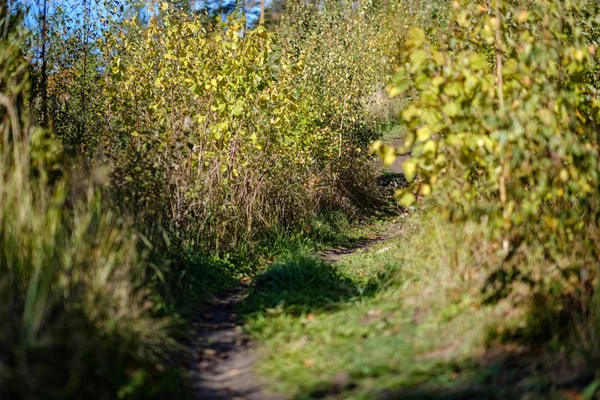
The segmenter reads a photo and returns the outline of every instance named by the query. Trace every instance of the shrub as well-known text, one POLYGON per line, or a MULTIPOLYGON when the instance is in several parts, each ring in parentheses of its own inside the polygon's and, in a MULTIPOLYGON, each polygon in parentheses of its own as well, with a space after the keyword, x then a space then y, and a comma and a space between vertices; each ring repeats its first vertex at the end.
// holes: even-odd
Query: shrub
POLYGON ((363 12, 323 14, 322 19, 333 18, 323 31, 309 30, 310 40, 293 42, 293 30, 285 34, 269 32, 262 26, 247 31, 242 20, 233 18, 228 22, 206 27, 201 17, 189 16, 172 9, 164 2, 162 15, 143 26, 135 19, 127 21, 122 32, 107 37, 104 45, 106 57, 112 59, 106 84, 112 128, 108 145, 115 168, 115 183, 124 202, 137 212, 140 219, 159 221, 190 243, 209 250, 231 249, 260 238, 275 227, 296 228, 307 223, 315 211, 341 207, 349 209, 378 199, 374 186, 362 189, 371 176, 364 148, 374 134, 362 121, 361 101, 384 72, 380 53, 373 51, 377 32, 368 28, 373 17, 367 18, 363 12), (336 40, 336 21, 344 23, 357 34, 352 43, 336 40), (363 71, 355 64, 361 57, 380 64, 378 72, 368 79, 373 71, 363 71), (317 43, 325 32, 328 36, 327 48, 317 43), (326 59, 326 49, 337 54, 326 59))
MULTIPOLYGON (((438 204, 440 211, 453 221, 473 219, 486 222, 492 239, 501 242, 505 250, 505 260, 490 278, 490 282, 521 280, 544 290, 558 286, 581 294, 580 279, 586 282, 594 277, 598 258, 597 224, 599 220, 598 129, 600 102, 598 98, 598 12, 596 3, 580 1, 561 2, 548 0, 535 2, 526 7, 498 1, 493 8, 483 5, 454 3, 449 36, 435 44, 428 40, 423 30, 412 27, 407 44, 407 66, 399 71, 391 88, 392 95, 404 91, 413 82, 419 96, 401 113, 409 128, 401 152, 412 151, 412 157, 404 162, 403 169, 412 186, 399 193, 401 203, 409 205, 420 195, 426 196, 436 187, 444 187, 446 194, 438 204), (524 252, 526 247, 538 251, 547 261, 541 270, 529 269, 524 252)), ((377 144, 376 148, 393 159, 393 151, 377 144)))

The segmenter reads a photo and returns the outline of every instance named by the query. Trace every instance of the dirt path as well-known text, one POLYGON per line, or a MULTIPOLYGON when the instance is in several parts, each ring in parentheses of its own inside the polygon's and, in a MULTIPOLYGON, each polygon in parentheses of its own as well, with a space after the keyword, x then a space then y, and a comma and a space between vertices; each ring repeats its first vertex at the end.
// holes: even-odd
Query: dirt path
MULTIPOLYGON (((240 284, 239 286, 218 296, 205 308, 206 312, 200 314, 194 324, 196 336, 189 346, 191 356, 190 363, 192 367, 192 382, 195 399, 210 400, 241 399, 246 400, 285 400, 289 396, 269 392, 267 383, 256 374, 255 365, 258 358, 258 346, 242 330, 243 321, 236 312, 238 306, 248 294, 250 285, 240 284)), ((385 233, 374 238, 364 240, 353 247, 330 250, 317 253, 325 262, 334 263, 360 249, 364 250, 400 234, 400 225, 393 224, 385 233)))
MULTIPOLYGON (((284 394, 276 394, 268 391, 268 384, 255 372, 255 364, 259 357, 258 346, 242 330, 243 321, 235 310, 248 294, 250 285, 241 284, 235 288, 218 296, 205 308, 206 312, 199 314, 195 324, 196 335, 189 347, 191 356, 190 363, 192 367, 192 382, 195 399, 210 400, 241 399, 246 400, 284 400, 289 397, 284 394)), ((364 240, 351 248, 334 249, 317 253, 325 262, 334 263, 360 249, 365 250, 376 244, 400 235, 400 225, 391 225, 385 233, 374 238, 364 240)), ((400 156, 390 168, 393 175, 402 175, 402 163, 407 156, 400 156)), ((401 145, 401 139, 396 139, 390 143, 395 146, 401 145)))
POLYGON ((255 372, 255 363, 258 358, 256 344, 242 331, 242 321, 236 313, 236 308, 247 295, 249 289, 248 285, 241 285, 220 295, 206 308, 206 312, 198 316, 198 320, 195 324, 196 332, 196 338, 190 345, 190 352, 192 356, 192 382, 194 393, 194 399, 211 400, 239 399, 250 400, 282 400, 287 398, 283 395, 270 393, 266 390, 266 384, 255 372))
POLYGON ((359 250, 367 250, 377 244, 399 236, 401 233, 402 225, 394 223, 390 225, 384 233, 373 238, 365 239, 356 243, 356 245, 352 247, 344 247, 322 251, 317 254, 324 262, 334 263, 339 261, 343 258, 352 254, 353 254, 359 250))

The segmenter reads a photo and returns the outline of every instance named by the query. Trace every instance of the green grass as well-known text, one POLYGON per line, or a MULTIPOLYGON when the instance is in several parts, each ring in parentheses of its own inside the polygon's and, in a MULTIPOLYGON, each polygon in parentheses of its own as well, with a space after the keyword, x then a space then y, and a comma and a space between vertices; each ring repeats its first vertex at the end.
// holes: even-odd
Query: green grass
POLYGON ((468 268, 476 266, 478 261, 464 248, 456 248, 456 244, 476 238, 476 231, 467 229, 455 231, 441 230, 434 225, 439 221, 426 220, 433 229, 414 229, 414 220, 401 228, 399 237, 379 243, 368 249, 358 250, 335 264, 324 263, 306 251, 297 251, 281 257, 255 279, 253 290, 243 305, 247 329, 262 346, 263 356, 258 369, 273 385, 275 389, 298 399, 323 398, 357 399, 378 397, 387 394, 393 398, 437 399, 460 398, 560 398, 546 373, 533 374, 535 362, 528 359, 512 361, 511 352, 504 348, 495 355, 488 355, 490 329, 506 316, 493 307, 478 304, 472 279, 461 277, 468 268))
POLYGON ((360 242, 380 235, 386 228, 386 216, 379 212, 369 216, 365 215, 352 218, 340 211, 331 211, 319 214, 303 229, 292 231, 274 231, 260 243, 246 248, 242 247, 236 252, 208 255, 200 253, 194 248, 173 248, 161 255, 161 259, 155 260, 156 264, 161 266, 163 279, 156 282, 156 287, 159 294, 155 311, 163 314, 180 316, 179 321, 185 330, 186 319, 195 317, 199 306, 209 301, 212 295, 238 284, 240 280, 252 277, 274 261, 290 254, 345 247, 352 247, 360 242))
POLYGON ((381 140, 385 143, 389 143, 396 139, 403 137, 405 133, 406 128, 403 124, 394 123, 387 126, 382 130, 382 135, 381 140))
MULTIPOLYGON (((401 238, 379 244, 368 250, 360 250, 334 265, 326 264, 305 253, 290 255, 276 263, 256 279, 255 290, 246 301, 245 308, 249 315, 246 327, 265 347, 266 357, 261 365, 261 371, 273 381, 278 389, 287 393, 294 393, 300 398, 309 398, 340 390, 341 384, 355 396, 361 397, 374 388, 380 390, 388 387, 411 386, 424 381, 450 383, 455 372, 452 364, 444 365, 435 357, 420 357, 437 348, 452 346, 454 355, 471 346, 469 340, 457 345, 447 342, 447 332, 468 327, 481 318, 481 313, 474 314, 459 324, 441 314, 420 316, 417 307, 404 303, 401 286, 391 278, 399 253, 404 251, 405 242, 401 238)), ((351 394, 344 393, 344 399, 351 394)))

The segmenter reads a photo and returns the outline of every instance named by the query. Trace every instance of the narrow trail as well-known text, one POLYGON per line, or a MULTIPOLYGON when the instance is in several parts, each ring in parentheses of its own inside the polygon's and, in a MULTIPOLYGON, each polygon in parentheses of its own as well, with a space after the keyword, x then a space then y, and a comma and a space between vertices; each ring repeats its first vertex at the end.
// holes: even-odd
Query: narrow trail
POLYGON ((249 288, 248 284, 241 284, 231 290, 216 297, 206 308, 206 312, 199 315, 195 324, 196 336, 190 347, 192 370, 192 382, 195 399, 211 400, 232 399, 257 400, 272 400, 287 399, 284 395, 269 393, 266 389, 266 382, 259 378, 254 369, 257 358, 257 346, 242 330, 242 320, 236 312, 237 307, 248 294, 249 288))
MULTIPOLYGON (((238 286, 217 296, 206 308, 206 312, 199 314, 194 324, 196 336, 189 346, 191 358, 194 399, 211 400, 239 399, 248 400, 285 400, 289 397, 284 394, 270 392, 266 381, 259 377, 255 370, 256 361, 260 358, 259 347, 242 329, 243 321, 235 311, 250 291, 250 285, 241 283, 238 286)), ((328 250, 316 253, 324 262, 335 263, 359 250, 366 250, 377 244, 398 236, 401 231, 400 225, 392 224, 386 232, 376 237, 363 240, 353 247, 328 250)))
MULTIPOLYGON (((194 324, 196 335, 189 345, 191 372, 194 400, 223 400, 227 399, 254 400, 285 400, 290 398, 284 394, 269 392, 268 383, 257 374, 255 369, 256 363, 260 356, 259 346, 243 330, 243 320, 235 311, 249 293, 250 285, 241 283, 239 285, 217 296, 205 307, 205 311, 199 314, 194 324)), ((401 235, 401 225, 392 224, 382 235, 361 241, 352 247, 327 250, 314 254, 327 263, 335 263, 359 250, 366 250, 377 244, 401 235)), ((393 174, 402 174, 402 163, 406 156, 398 158, 390 168, 393 174)), ((397 146, 401 144, 401 140, 397 139, 390 144, 397 146)))

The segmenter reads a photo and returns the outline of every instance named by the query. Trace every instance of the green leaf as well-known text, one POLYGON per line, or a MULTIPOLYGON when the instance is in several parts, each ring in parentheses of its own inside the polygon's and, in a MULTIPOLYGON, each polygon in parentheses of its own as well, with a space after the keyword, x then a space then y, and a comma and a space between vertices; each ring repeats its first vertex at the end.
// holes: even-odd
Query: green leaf
POLYGON ((595 395, 600 387, 600 380, 595 380, 587 386, 583 392, 583 398, 586 400, 593 400, 595 397, 595 395))
POLYGON ((427 58, 427 54, 425 50, 421 49, 419 49, 411 53, 410 58, 411 63, 412 63, 411 67, 411 71, 414 72, 418 71, 421 65, 425 62, 427 58))
POLYGON ((405 207, 408 207, 416 202, 416 198, 414 194, 410 192, 403 193, 399 200, 399 204, 405 207))
POLYGON ((480 70, 484 68, 488 65, 488 61, 486 57, 483 55, 478 53, 474 53, 469 59, 469 63, 470 67, 474 70, 480 70))
POLYGON ((238 104, 236 104, 233 108, 231 112, 233 116, 237 117, 241 115, 243 111, 243 107, 238 104))
POLYGON ((459 82, 454 82, 449 84, 444 87, 444 93, 449 96, 455 97, 459 95, 460 93, 461 86, 459 82))
POLYGON ((447 116, 452 117, 457 116, 460 110, 460 107, 457 102, 448 102, 450 103, 445 104, 443 108, 443 111, 447 116))

